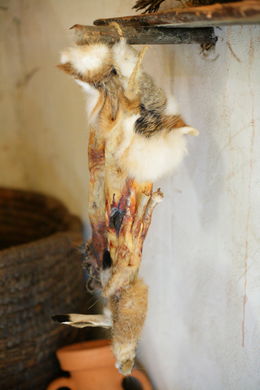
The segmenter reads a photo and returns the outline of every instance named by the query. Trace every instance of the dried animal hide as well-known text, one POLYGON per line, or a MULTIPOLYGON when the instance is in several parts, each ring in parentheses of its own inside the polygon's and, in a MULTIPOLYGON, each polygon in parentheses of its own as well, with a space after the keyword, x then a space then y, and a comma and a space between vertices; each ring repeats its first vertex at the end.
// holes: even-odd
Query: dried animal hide
POLYGON ((112 345, 118 368, 122 374, 127 375, 131 372, 134 363, 136 347, 145 319, 147 308, 147 287, 138 277, 143 245, 151 220, 153 209, 163 196, 159 189, 153 193, 152 182, 176 168, 186 153, 186 134, 197 135, 198 131, 186 125, 177 110, 173 97, 166 97, 162 89, 157 87, 151 78, 142 70, 142 60, 145 49, 139 52, 130 47, 122 37, 120 41, 111 46, 99 43, 71 47, 62 53, 60 68, 73 77, 87 94, 87 109, 90 128, 89 143, 89 168, 90 172, 89 195, 89 214, 92 227, 92 239, 86 246, 87 257, 85 261, 91 275, 92 289, 100 289, 107 302, 103 315, 90 315, 70 314, 54 317, 60 322, 78 327, 93 326, 112 327, 112 345))

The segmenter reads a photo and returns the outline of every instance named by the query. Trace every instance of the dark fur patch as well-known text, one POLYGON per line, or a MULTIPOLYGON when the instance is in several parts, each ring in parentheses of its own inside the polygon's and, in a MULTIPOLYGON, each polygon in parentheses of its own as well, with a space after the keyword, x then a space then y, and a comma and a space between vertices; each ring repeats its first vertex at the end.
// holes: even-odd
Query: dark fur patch
POLYGON ((56 315, 52 316, 52 319, 57 322, 63 323, 64 322, 69 322, 70 320, 70 316, 65 314, 61 315, 56 315))
POLYGON ((57 68, 74 77, 74 78, 93 85, 97 88, 101 86, 104 81, 111 78, 111 74, 115 76, 114 68, 110 65, 107 65, 103 67, 100 71, 101 72, 86 72, 86 74, 81 73, 74 69, 71 63, 67 61, 67 63, 57 65, 57 68))
POLYGON ((105 250, 103 254, 103 260, 102 264, 103 270, 110 268, 112 265, 112 259, 109 251, 107 250, 105 250))
POLYGON ((117 72, 115 68, 112 68, 111 73, 111 74, 116 75, 117 75, 117 72))
POLYGON ((163 129, 161 115, 158 111, 154 110, 147 110, 143 104, 140 105, 140 110, 141 116, 136 120, 135 125, 135 131, 137 134, 141 134, 145 136, 145 137, 149 137, 153 135, 154 133, 159 131, 163 129))
POLYGON ((143 390, 143 386, 142 385, 138 379, 132 376, 126 376, 122 381, 122 388, 125 390, 143 390))
POLYGON ((125 211, 121 210, 116 207, 113 207, 111 211, 110 218, 110 227, 115 229, 115 230, 118 235, 122 224, 125 213, 125 211))

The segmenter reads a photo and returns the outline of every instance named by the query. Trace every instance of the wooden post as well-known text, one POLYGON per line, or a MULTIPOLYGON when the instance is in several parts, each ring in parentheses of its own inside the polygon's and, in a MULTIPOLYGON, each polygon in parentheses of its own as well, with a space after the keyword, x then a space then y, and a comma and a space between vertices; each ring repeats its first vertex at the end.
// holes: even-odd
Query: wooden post
MULTIPOLYGON (((121 27, 123 36, 126 38, 128 43, 137 45, 142 44, 186 44, 197 43, 202 44, 209 43, 214 44, 217 39, 212 28, 197 28, 193 29, 187 28, 156 27, 142 26, 126 26, 122 25, 121 27)), ((95 42, 99 42, 111 44, 119 40, 120 37, 117 30, 111 26, 90 26, 76 25, 71 28, 75 30, 76 36, 77 44, 81 45, 95 42)))

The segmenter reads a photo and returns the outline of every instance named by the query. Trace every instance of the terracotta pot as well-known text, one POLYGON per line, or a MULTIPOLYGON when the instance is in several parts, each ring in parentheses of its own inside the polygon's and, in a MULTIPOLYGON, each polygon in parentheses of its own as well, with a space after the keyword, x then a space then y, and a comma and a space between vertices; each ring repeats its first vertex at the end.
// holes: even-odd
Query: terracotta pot
MULTIPOLYGON (((72 390, 123 390, 122 381, 124 377, 119 373, 115 367, 115 361, 109 341, 105 340, 98 340, 94 341, 78 343, 62 348, 57 351, 57 356, 60 362, 62 369, 70 372, 71 376, 68 378, 65 377, 56 379, 48 386, 47 390, 57 390, 63 387, 67 387, 72 390)), ((153 390, 147 378, 144 373, 138 370, 133 370, 132 376, 138 379, 139 383, 141 383, 143 390, 153 390)))

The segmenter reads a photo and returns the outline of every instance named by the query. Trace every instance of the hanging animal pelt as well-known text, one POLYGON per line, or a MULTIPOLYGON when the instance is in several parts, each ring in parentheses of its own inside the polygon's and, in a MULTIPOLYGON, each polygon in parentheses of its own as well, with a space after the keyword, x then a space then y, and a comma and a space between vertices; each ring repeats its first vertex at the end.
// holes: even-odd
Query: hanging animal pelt
POLYGON ((87 95, 87 109, 89 125, 89 169, 90 173, 89 192, 89 215, 92 228, 92 238, 87 244, 85 250, 86 254, 85 263, 90 275, 91 289, 100 291, 106 302, 103 315, 66 314, 54 317, 60 322, 77 327, 97 326, 112 328, 112 345, 117 367, 122 374, 126 375, 130 374, 134 364, 136 347, 145 320, 147 308, 147 287, 138 276, 143 244, 151 221, 153 209, 163 196, 160 190, 153 192, 153 182, 164 175, 173 171, 178 167, 186 153, 186 134, 197 135, 198 131, 187 125, 177 110, 173 97, 167 96, 142 69, 142 64, 145 48, 139 52, 127 44, 123 37, 111 46, 98 42, 70 47, 62 53, 59 68, 73 77, 87 95))

